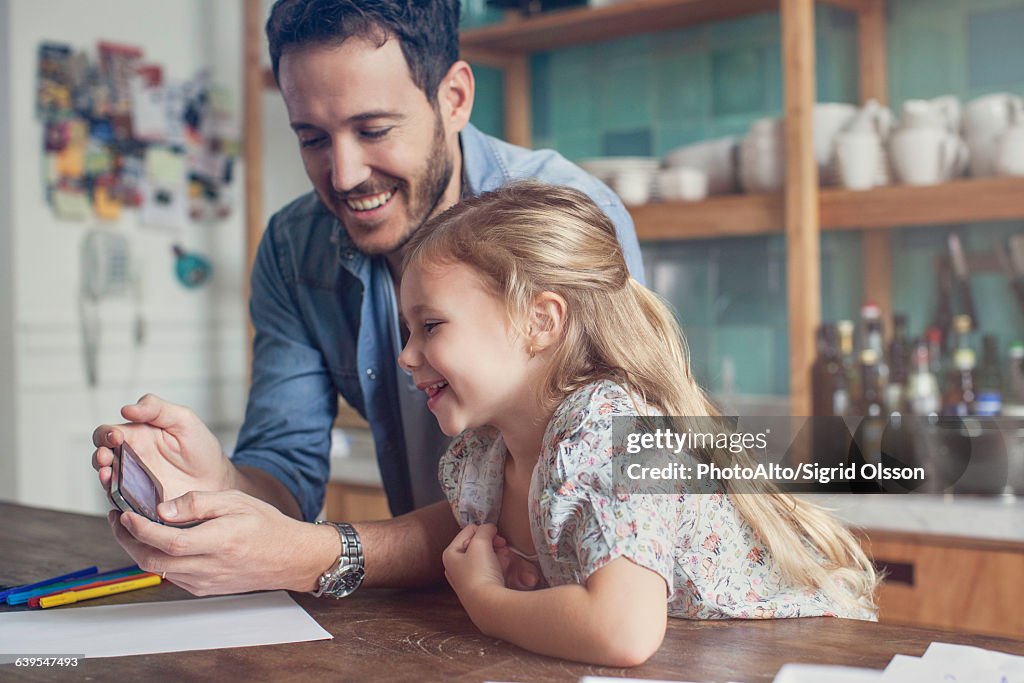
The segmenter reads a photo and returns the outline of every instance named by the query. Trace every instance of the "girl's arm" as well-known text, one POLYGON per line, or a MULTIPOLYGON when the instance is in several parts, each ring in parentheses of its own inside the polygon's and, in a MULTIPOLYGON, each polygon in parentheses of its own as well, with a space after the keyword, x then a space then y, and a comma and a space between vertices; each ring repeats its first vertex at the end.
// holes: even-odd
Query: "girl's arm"
POLYGON ((566 585, 529 592, 507 589, 491 543, 497 527, 489 524, 480 527, 470 526, 463 529, 444 553, 446 574, 473 622, 485 634, 497 637, 538 653, 607 666, 625 667, 643 664, 660 646, 665 632, 667 617, 665 580, 658 574, 622 557, 615 559, 591 575, 585 585, 566 585))

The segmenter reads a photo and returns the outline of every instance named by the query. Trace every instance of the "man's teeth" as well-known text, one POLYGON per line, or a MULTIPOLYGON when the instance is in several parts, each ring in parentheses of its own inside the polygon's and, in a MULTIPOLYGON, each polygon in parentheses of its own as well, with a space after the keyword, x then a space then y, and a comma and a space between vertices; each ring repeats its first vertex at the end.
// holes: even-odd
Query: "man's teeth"
POLYGON ((354 210, 362 210, 362 211, 374 209, 386 203, 393 195, 394 190, 375 195, 356 199, 347 199, 346 204, 354 210))

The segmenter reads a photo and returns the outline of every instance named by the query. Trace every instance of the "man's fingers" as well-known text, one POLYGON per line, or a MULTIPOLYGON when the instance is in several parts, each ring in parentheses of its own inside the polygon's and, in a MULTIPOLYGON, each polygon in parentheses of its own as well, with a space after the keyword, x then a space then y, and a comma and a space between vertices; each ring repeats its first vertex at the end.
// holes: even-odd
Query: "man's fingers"
POLYGON ((94 431, 92 437, 93 444, 98 448, 103 447, 112 449, 119 445, 124 439, 123 435, 120 430, 111 425, 104 424, 97 427, 94 431))
POLYGON ((97 471, 104 467, 108 468, 112 466, 113 460, 113 453, 109 448, 102 447, 95 449, 92 458, 92 466, 97 471))
POLYGON ((212 519, 234 513, 242 510, 245 504, 243 499, 244 495, 236 491, 226 491, 208 492, 192 491, 177 498, 166 501, 158 505, 157 512, 163 520, 175 523, 184 523, 212 519))
POLYGON ((153 394, 145 394, 134 404, 126 405, 121 409, 121 413, 124 418, 133 422, 147 423, 156 427, 169 430, 182 427, 192 418, 192 412, 187 408, 163 400, 153 394))

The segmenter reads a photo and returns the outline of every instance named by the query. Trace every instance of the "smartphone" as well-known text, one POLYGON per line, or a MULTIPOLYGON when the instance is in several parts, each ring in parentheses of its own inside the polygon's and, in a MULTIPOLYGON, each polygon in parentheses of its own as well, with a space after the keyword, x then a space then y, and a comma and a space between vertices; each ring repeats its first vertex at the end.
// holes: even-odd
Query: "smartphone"
POLYGON ((127 442, 123 442, 114 452, 114 456, 110 486, 110 497, 116 507, 125 512, 134 512, 154 522, 168 526, 183 527, 193 526, 199 522, 179 524, 167 522, 161 519, 157 512, 157 505, 164 500, 162 485, 127 442))

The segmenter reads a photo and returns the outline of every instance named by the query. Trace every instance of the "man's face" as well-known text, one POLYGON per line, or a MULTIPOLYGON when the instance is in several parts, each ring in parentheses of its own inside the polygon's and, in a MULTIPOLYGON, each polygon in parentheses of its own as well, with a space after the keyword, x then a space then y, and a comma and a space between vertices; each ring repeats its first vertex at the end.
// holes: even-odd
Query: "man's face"
POLYGON ((399 250, 422 222, 457 201, 459 186, 454 176, 457 131, 447 131, 437 110, 413 81, 398 42, 392 39, 380 47, 364 38, 350 38, 338 47, 317 46, 284 53, 279 64, 279 80, 292 128, 297 134, 305 170, 322 202, 340 219, 357 248, 368 254, 387 254, 399 250))

